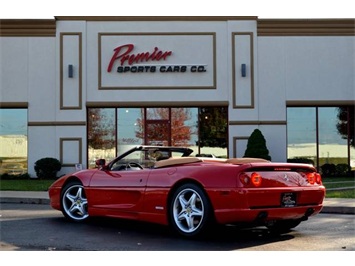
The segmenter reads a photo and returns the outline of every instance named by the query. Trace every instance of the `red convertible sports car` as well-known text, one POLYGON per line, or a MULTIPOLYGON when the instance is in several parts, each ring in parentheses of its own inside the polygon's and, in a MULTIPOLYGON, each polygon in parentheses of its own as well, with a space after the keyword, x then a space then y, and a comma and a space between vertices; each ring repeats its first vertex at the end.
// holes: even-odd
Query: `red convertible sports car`
POLYGON ((78 222, 86 220, 90 217, 101 216, 138 220, 172 226, 175 232, 186 237, 194 237, 204 233, 210 226, 231 224, 251 227, 265 226, 271 230, 284 231, 295 227, 305 220, 321 211, 325 194, 325 188, 322 184, 321 177, 313 166, 305 164, 277 163, 255 158, 233 158, 227 159, 191 157, 192 152, 190 148, 150 146, 136 146, 107 164, 104 159, 97 160, 97 169, 82 170, 62 177, 53 183, 49 189, 50 202, 53 208, 61 211, 67 219, 78 222))

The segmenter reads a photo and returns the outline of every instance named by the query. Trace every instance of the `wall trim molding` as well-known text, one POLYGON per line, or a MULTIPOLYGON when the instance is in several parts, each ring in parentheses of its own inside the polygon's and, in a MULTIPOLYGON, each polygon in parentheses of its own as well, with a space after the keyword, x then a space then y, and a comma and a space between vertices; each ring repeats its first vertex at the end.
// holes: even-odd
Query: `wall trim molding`
POLYGON ((29 104, 28 102, 0 102, 0 108, 28 108, 29 104))
POLYGON ((86 121, 43 121, 44 122, 40 121, 36 122, 28 122, 28 126, 86 126, 86 121))
POLYGON ((130 107, 138 107, 136 108, 145 107, 191 107, 220 106, 225 106, 225 107, 229 105, 229 101, 223 101, 203 102, 189 101, 183 102, 175 101, 177 102, 171 101, 169 102, 86 102, 86 107, 91 108, 118 107, 123 107, 121 108, 130 107))
POLYGON ((286 106, 289 107, 316 107, 320 106, 324 107, 328 107, 349 106, 354 106, 354 101, 348 100, 342 101, 344 100, 327 100, 303 101, 296 101, 290 100, 292 101, 286 101, 286 106))
POLYGON ((229 125, 233 126, 238 125, 286 125, 287 123, 287 121, 229 121, 229 125))

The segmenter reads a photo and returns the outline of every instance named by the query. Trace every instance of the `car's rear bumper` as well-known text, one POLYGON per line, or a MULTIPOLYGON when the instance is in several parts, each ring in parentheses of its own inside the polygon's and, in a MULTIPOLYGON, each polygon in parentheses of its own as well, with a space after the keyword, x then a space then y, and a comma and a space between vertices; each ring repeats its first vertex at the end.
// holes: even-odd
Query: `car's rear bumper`
POLYGON ((250 223, 258 220, 269 221, 275 220, 298 219, 306 218, 319 213, 323 207, 323 202, 325 195, 325 190, 323 186, 316 188, 298 187, 255 189, 236 189, 227 193, 216 190, 208 196, 212 196, 214 204, 214 213, 216 221, 221 224, 245 222, 250 223), (286 204, 285 197, 290 194, 293 194, 292 203, 286 204))
POLYGON ((323 207, 321 203, 320 205, 315 205, 296 207, 269 208, 253 209, 248 209, 222 210, 220 209, 215 211, 215 217, 217 222, 221 224, 240 223, 251 223, 255 222, 258 223, 276 220, 299 219, 305 219, 311 216, 319 213, 323 207))

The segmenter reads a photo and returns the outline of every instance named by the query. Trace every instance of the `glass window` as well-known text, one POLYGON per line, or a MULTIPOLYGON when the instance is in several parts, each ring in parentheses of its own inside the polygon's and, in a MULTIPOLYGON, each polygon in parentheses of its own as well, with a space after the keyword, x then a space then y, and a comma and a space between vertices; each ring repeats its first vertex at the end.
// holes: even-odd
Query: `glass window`
POLYGON ((198 136, 197 125, 198 120, 197 119, 198 108, 172 108, 171 115, 171 130, 172 146, 183 147, 191 147, 196 146, 198 136))
POLYGON ((337 129, 338 119, 338 112, 339 108, 333 107, 318 107, 318 117, 319 139, 319 165, 322 170, 324 174, 330 175, 334 175, 336 172, 336 165, 340 164, 347 165, 348 163, 348 153, 347 136, 347 132, 344 132, 345 140, 337 129))
POLYGON ((348 165, 349 164, 352 171, 354 171, 355 169, 355 106, 343 106, 337 108, 337 131, 342 138, 346 140, 347 140, 348 145, 349 161, 348 165))
POLYGON ((146 108, 146 119, 149 120, 169 120, 169 114, 170 108, 146 108))
POLYGON ((121 154, 128 150, 134 146, 143 144, 144 140, 143 122, 144 118, 144 108, 118 108, 117 111, 117 155, 121 154))
POLYGON ((350 147, 350 163, 351 171, 355 171, 355 147, 350 147))
POLYGON ((147 145, 166 146, 171 146, 171 132, 172 128, 170 122, 171 112, 171 108, 146 108, 146 117, 144 129, 145 134, 144 135, 144 141, 147 145))
POLYGON ((95 168, 95 161, 98 159, 103 158, 109 161, 115 158, 116 154, 116 135, 115 116, 116 116, 114 108, 92 108, 88 110, 88 152, 89 168, 95 168))
POLYGON ((354 136, 354 106, 343 106, 339 107, 295 107, 287 108, 287 127, 288 149, 288 161, 296 160, 298 162, 303 159, 312 159, 315 165, 324 176, 344 176, 348 174, 349 168, 355 169, 354 136))
POLYGON ((135 151, 129 154, 123 158, 117 161, 112 165, 111 169, 112 171, 133 170, 141 170, 144 168, 151 168, 154 164, 155 160, 154 160, 148 156, 146 151, 142 151, 138 150, 140 151, 135 151))
POLYGON ((23 174, 27 173, 28 166, 27 161, 28 146, 27 119, 27 109, 0 109, 0 174, 23 174))
POLYGON ((137 145, 150 145, 163 146, 188 147, 194 150, 194 153, 190 156, 227 157, 227 134, 228 130, 227 121, 227 107, 196 108, 177 108, 92 108, 88 109, 88 152, 89 168, 95 167, 95 161, 100 158, 104 158, 107 162, 111 161, 114 157, 121 154, 137 145))
POLYGON ((287 138, 288 142, 287 149, 288 159, 306 160, 312 160, 315 167, 317 163, 317 140, 316 117, 316 108, 312 107, 292 107, 287 109, 287 138))
POLYGON ((119 157, 109 165, 111 171, 130 171, 143 170, 147 168, 152 168, 158 160, 159 161, 168 159, 172 157, 180 157, 187 156, 185 149, 181 150, 178 148, 174 150, 168 149, 163 148, 165 147, 145 147, 144 149, 136 150, 134 149, 128 153, 123 156, 125 157, 119 157))
POLYGON ((196 156, 208 157, 227 158, 228 133, 228 128, 227 107, 204 107, 199 109, 199 151, 196 156))

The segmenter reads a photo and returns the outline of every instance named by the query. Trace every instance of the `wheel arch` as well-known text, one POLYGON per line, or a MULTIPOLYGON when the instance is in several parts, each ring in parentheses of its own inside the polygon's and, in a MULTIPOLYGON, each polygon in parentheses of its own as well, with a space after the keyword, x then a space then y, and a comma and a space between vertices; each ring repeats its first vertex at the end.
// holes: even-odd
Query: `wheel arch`
POLYGON ((170 208, 170 203, 176 190, 181 186, 189 183, 194 184, 200 187, 203 191, 211 207, 211 217, 215 222, 215 216, 213 203, 212 203, 210 198, 205 188, 201 183, 196 180, 192 178, 184 178, 175 183, 171 188, 168 194, 167 199, 166 206, 167 206, 166 210, 166 214, 168 218, 168 222, 170 223, 170 218, 169 214, 170 208))
POLYGON ((63 189, 68 183, 75 182, 80 182, 83 186, 83 181, 81 179, 76 176, 71 176, 67 178, 63 184, 62 187, 63 189))
POLYGON ((60 205, 62 209, 62 206, 63 208, 61 199, 64 192, 64 190, 67 186, 68 184, 73 182, 77 182, 83 185, 82 179, 81 181, 77 176, 71 176, 69 177, 68 177, 62 185, 61 187, 60 196, 60 205))

